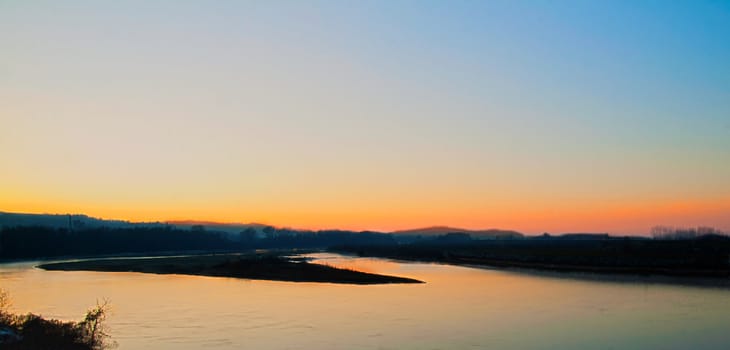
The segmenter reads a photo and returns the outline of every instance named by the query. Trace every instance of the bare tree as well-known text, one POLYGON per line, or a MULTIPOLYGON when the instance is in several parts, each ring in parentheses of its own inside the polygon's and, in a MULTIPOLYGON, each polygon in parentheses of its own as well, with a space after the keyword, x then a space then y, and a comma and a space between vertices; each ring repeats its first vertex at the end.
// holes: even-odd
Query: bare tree
POLYGON ((107 349, 115 345, 109 341, 110 336, 107 332, 106 325, 104 322, 110 309, 109 301, 105 299, 100 304, 97 300, 97 305, 91 309, 87 311, 86 315, 83 321, 79 322, 78 326, 85 338, 85 343, 91 345, 93 349, 107 349))

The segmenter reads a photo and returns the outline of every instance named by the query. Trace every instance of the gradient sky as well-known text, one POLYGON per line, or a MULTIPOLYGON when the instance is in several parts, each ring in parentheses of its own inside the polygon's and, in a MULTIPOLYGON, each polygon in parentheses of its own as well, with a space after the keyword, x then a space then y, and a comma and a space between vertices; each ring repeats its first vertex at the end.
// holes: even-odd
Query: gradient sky
POLYGON ((730 231, 730 1, 249 1, 0 1, 0 211, 48 213, 84 213, 99 217, 138 220, 195 219, 234 222, 258 222, 305 228, 396 229, 435 225, 515 229, 530 233, 580 231, 645 234, 656 224, 687 226, 708 225, 730 231))

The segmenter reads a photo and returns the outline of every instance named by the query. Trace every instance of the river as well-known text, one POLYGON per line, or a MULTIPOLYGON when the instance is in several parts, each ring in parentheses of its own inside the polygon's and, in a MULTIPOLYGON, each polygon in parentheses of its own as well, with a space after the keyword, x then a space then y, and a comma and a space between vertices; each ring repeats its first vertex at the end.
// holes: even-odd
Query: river
POLYGON ((314 254, 317 261, 366 271, 415 278, 427 282, 423 284, 389 285, 348 285, 262 281, 194 276, 121 273, 47 271, 34 268, 34 262, 0 264, 0 287, 11 294, 13 312, 34 312, 53 319, 80 320, 86 310, 98 300, 108 299, 113 306, 108 322, 110 332, 121 350, 142 349, 503 349, 730 349, 730 288, 665 284, 639 278, 619 280, 587 275, 543 274, 520 271, 462 267, 435 264, 398 262, 380 259, 346 257, 332 254, 314 254))

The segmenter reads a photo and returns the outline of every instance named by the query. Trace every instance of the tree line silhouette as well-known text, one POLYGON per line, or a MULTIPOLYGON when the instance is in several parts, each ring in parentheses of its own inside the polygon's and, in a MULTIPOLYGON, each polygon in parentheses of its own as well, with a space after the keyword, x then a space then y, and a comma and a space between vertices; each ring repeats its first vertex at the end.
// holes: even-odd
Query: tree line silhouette
POLYGON ((169 226, 120 228, 98 227, 71 231, 65 228, 55 228, 40 226, 28 226, 6 227, 0 230, 0 259, 18 259, 121 254, 131 254, 159 252, 210 251, 233 251, 245 249, 284 248, 324 248, 335 245, 352 244, 358 245, 363 244, 395 244, 393 237, 387 234, 371 232, 358 232, 331 230, 321 231, 299 231, 269 227, 263 228, 263 236, 259 236, 254 229, 245 229, 237 235, 231 235, 224 232, 206 230, 203 225, 196 225, 187 230, 169 226))
POLYGON ((377 256, 447 262, 480 262, 493 265, 506 264, 530 266, 548 265, 598 268, 653 269, 705 269, 730 271, 730 238, 717 230, 707 228, 691 229, 655 228, 653 239, 644 237, 616 237, 605 234, 572 234, 496 239, 476 239, 465 233, 449 233, 437 236, 410 236, 406 243, 396 235, 376 232, 358 232, 338 230, 303 231, 269 226, 257 229, 249 227, 235 233, 211 230, 202 225, 195 225, 185 228, 167 225, 125 227, 93 227, 73 230, 40 226, 25 226, 5 227, 0 230, 0 260, 25 259, 40 259, 57 257, 198 252, 233 252, 255 249, 316 249, 337 247, 341 251, 377 256))

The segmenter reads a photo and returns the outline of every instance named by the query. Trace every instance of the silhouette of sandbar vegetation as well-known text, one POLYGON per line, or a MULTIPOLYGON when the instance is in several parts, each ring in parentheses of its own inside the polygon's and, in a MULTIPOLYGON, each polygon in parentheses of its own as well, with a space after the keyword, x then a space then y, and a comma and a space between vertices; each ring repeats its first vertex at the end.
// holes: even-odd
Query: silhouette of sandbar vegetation
POLYGON ((281 281, 300 282, 313 282, 353 284, 424 283, 417 280, 408 278, 368 273, 308 262, 304 259, 292 258, 276 253, 253 253, 249 254, 230 254, 175 257, 134 258, 116 259, 102 259, 43 264, 37 267, 47 270, 80 271, 133 272, 164 274, 179 274, 281 281))

